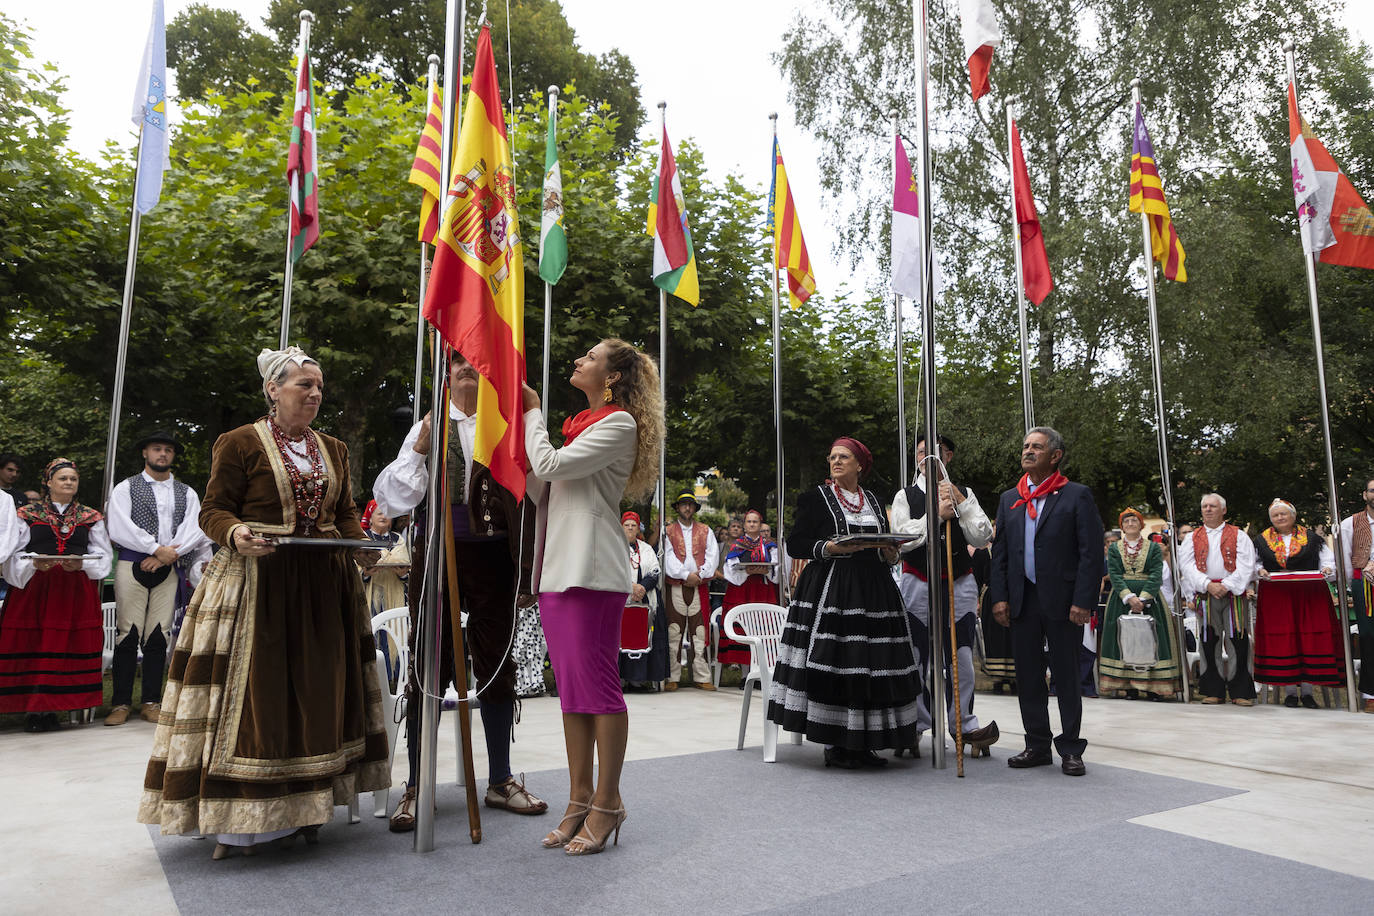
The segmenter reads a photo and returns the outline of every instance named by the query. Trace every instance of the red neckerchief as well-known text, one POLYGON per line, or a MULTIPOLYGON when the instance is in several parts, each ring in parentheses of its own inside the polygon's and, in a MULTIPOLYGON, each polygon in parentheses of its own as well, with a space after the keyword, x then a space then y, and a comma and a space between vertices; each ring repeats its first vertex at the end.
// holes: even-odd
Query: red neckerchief
POLYGON ((568 445, 582 432, 600 420, 624 408, 612 404, 608 404, 602 407, 594 409, 589 408, 565 420, 562 429, 565 438, 564 445, 568 445))
POLYGON ((1010 508, 1014 509, 1022 505, 1026 505, 1028 515, 1033 521, 1038 515, 1033 501, 1047 496, 1059 490, 1069 482, 1063 474, 1056 470, 1053 474, 1046 478, 1032 491, 1030 487, 1028 474, 1024 474, 1018 483, 1016 488, 1020 498, 1010 508))

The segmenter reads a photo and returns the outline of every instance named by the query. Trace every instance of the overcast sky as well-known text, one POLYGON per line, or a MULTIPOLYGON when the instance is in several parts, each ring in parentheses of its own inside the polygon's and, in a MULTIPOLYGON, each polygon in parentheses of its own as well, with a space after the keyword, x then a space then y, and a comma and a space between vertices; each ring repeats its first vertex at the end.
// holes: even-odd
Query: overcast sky
MULTIPOLYGON (((765 190, 769 179, 771 140, 768 112, 779 112, 779 131, 795 198, 821 290, 833 291, 845 278, 832 251, 836 234, 824 219, 836 209, 823 204, 818 177, 817 145, 795 128, 784 84, 770 56, 779 48, 782 31, 800 8, 814 7, 818 0, 698 0, 686 7, 645 3, 641 0, 561 0, 582 49, 598 54, 615 46, 627 54, 638 69, 644 109, 654 117, 659 100, 667 101, 668 132, 676 145, 689 136, 701 146, 709 169, 717 175, 733 170, 765 190)), ((36 58, 55 63, 66 80, 73 146, 84 155, 97 153, 108 138, 133 146, 134 132, 129 115, 151 8, 150 0, 0 0, 0 12, 28 24, 36 58)), ((1366 44, 1374 45, 1374 1, 1348 0, 1345 21, 1366 44)), ((201 0, 215 6, 235 8, 250 22, 260 26, 269 0, 201 0)), ((168 22, 195 0, 164 0, 168 22)), ((439 48, 416 48, 419 59, 439 48)))

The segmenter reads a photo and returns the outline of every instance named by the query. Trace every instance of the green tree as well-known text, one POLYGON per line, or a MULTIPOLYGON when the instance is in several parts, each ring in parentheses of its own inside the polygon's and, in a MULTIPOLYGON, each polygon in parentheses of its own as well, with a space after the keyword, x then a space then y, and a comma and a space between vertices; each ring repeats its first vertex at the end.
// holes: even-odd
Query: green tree
POLYGON ((262 82, 271 86, 289 65, 289 58, 280 55, 271 38, 253 30, 238 12, 197 3, 186 8, 168 24, 166 33, 167 65, 176 71, 178 93, 184 98, 199 99, 207 97, 212 91, 224 94, 262 82))

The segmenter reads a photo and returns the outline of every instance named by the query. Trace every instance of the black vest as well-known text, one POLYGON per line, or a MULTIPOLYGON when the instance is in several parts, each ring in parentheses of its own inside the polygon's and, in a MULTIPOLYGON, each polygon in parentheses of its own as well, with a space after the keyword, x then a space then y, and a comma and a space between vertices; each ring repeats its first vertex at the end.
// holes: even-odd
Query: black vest
MULTIPOLYGON (((25 552, 49 556, 59 555, 57 533, 52 526, 45 522, 32 524, 30 528, 30 540, 25 552)), ((86 553, 89 545, 91 525, 77 525, 66 542, 64 553, 70 555, 81 555, 86 553)))
MULTIPOLYGON (((956 580, 971 572, 973 568, 973 562, 968 550, 968 544, 956 516, 952 523, 953 571, 956 580)), ((920 487, 914 484, 904 489, 912 520, 925 518, 927 493, 920 487)), ((924 544, 904 556, 904 566, 923 577, 927 575, 927 545, 924 544)), ((947 579, 947 562, 945 556, 945 527, 943 523, 939 526, 940 535, 939 542, 941 579, 947 579)), ((955 485, 963 497, 969 496, 967 488, 955 485)))

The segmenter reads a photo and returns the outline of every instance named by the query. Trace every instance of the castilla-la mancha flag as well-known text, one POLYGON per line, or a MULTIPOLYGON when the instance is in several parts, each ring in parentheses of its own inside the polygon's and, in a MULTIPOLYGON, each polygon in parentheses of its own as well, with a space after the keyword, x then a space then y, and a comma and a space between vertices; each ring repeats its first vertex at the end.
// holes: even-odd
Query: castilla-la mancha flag
POLYGON ((514 195, 513 167, 492 51, 489 25, 483 26, 478 39, 472 82, 463 116, 451 182, 445 203, 423 314, 452 348, 462 355, 479 373, 473 460, 489 468, 497 482, 520 500, 524 494, 527 463, 523 440, 522 387, 525 381, 522 247, 514 195))
POLYGON ((1295 90, 1291 82, 1288 87, 1288 103, 1293 187, 1305 252, 1318 255, 1320 262, 1363 268, 1374 268, 1374 215, 1325 147, 1298 112, 1295 90))

